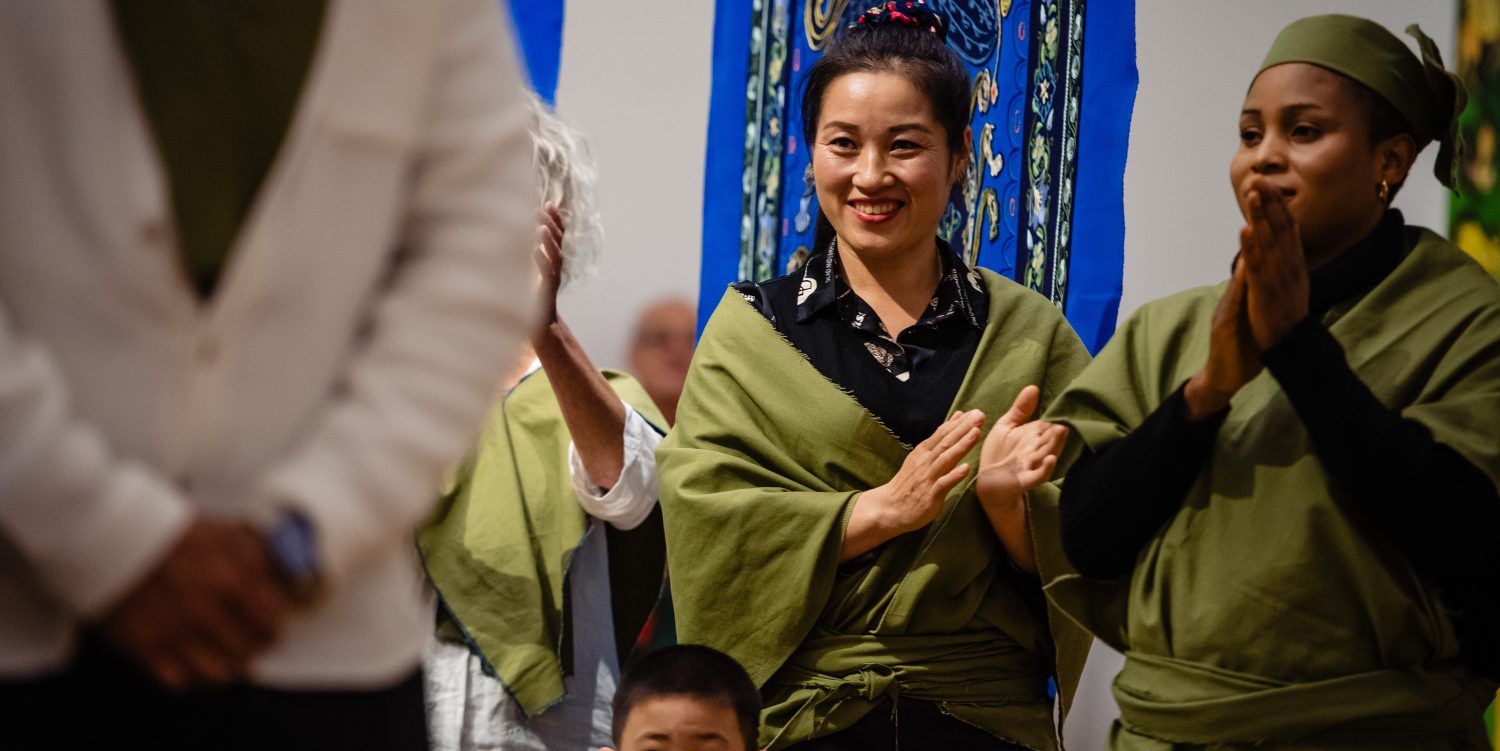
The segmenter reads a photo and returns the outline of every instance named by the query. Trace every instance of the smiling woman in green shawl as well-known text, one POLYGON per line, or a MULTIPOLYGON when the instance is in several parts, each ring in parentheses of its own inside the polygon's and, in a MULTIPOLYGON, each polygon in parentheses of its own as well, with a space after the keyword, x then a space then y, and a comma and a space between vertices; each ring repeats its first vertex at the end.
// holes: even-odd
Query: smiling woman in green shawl
POLYGON ((1499 677, 1500 517, 1500 289, 1460 250, 1428 230, 1408 226, 1390 205, 1423 145, 1438 140, 1438 178, 1451 185, 1454 119, 1463 102, 1462 86, 1442 68, 1435 45, 1415 28, 1422 59, 1381 26, 1350 16, 1318 16, 1293 23, 1278 36, 1245 98, 1229 177, 1245 221, 1230 281, 1155 301, 1137 312, 1045 416, 1070 427, 1087 448, 1071 469, 1059 504, 1062 546, 1079 573, 1051 580, 1047 592, 1066 612, 1127 657, 1113 689, 1122 713, 1111 734, 1111 749, 1486 749, 1480 717, 1499 677))
POLYGON ((1049 301, 988 271, 970 269, 935 233, 952 188, 964 175, 970 146, 968 73, 942 40, 943 19, 915 0, 902 12, 873 10, 832 45, 810 72, 803 110, 821 216, 819 252, 800 271, 764 284, 742 283, 727 292, 704 333, 683 393, 676 427, 657 452, 679 639, 720 648, 742 663, 765 695, 760 744, 771 749, 887 751, 1056 749, 1047 680, 1056 673, 1065 699, 1075 684, 1087 636, 1074 630, 1053 643, 1035 570, 1051 568, 1050 550, 1031 550, 1024 496, 1051 476, 1065 433, 1058 427, 1028 420, 1038 403, 1047 404, 1088 361, 1083 345, 1049 301))

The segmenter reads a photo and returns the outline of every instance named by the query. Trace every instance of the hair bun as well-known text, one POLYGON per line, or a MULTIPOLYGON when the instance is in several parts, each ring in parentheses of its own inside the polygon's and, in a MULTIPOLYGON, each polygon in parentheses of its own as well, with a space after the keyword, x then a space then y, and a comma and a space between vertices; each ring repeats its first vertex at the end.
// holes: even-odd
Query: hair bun
POLYGON ((874 27, 895 26, 921 29, 937 34, 940 40, 946 41, 946 19, 940 14, 930 9, 924 0, 891 0, 879 5, 871 7, 849 24, 850 30, 860 26, 874 27))

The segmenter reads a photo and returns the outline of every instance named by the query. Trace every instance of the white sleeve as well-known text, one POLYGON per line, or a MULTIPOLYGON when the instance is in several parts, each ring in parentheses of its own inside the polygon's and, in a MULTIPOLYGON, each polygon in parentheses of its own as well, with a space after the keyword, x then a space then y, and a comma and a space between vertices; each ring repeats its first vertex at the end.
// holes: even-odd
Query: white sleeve
POLYGON ((569 464, 576 497, 579 504, 589 515, 610 523, 618 529, 629 530, 638 526, 647 518, 657 502, 658 496, 655 450, 662 438, 639 413, 627 406, 627 416, 623 432, 624 446, 623 464, 619 479, 607 491, 592 483, 573 444, 569 444, 569 464))
POLYGON ((14 329, 0 308, 0 533, 17 548, 45 586, 76 612, 86 617, 101 613, 152 567, 184 532, 193 514, 190 504, 175 486, 151 467, 115 455, 99 429, 73 415, 65 379, 48 350, 14 329))
POLYGON ((442 473, 470 447, 506 367, 511 363, 535 316, 532 259, 537 208, 525 94, 511 30, 494 0, 463 0, 442 5, 442 42, 412 167, 412 182, 401 224, 401 254, 380 297, 372 302, 369 333, 354 352, 338 393, 331 394, 322 416, 291 456, 267 475, 262 488, 266 505, 293 505, 308 514, 317 529, 325 577, 335 582, 375 557, 405 543, 434 505, 442 473))

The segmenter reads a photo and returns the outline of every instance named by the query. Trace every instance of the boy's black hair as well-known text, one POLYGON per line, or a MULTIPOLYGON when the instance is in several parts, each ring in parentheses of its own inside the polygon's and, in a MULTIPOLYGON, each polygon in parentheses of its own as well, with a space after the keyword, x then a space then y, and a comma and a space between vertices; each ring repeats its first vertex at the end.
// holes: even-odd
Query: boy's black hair
POLYGON ((613 700, 612 738, 618 749, 623 742, 622 734, 630 713, 638 705, 651 699, 666 696, 686 696, 730 706, 735 713, 746 751, 754 751, 757 742, 761 699, 757 689, 746 672, 734 659, 719 651, 702 645, 675 645, 650 653, 627 669, 613 700))

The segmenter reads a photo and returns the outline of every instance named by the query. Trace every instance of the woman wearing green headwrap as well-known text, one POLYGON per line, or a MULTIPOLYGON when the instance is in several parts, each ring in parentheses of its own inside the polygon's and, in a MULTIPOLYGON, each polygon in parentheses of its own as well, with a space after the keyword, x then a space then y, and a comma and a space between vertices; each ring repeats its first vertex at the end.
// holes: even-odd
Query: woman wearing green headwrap
POLYGON ((1442 68, 1434 45, 1413 26, 1422 60, 1385 29, 1364 19, 1321 15, 1293 23, 1279 35, 1246 96, 1229 177, 1245 223, 1230 281, 1152 302, 1133 315, 1045 417, 1071 427, 1086 449, 1070 470, 1060 502, 1062 547, 1078 572, 1047 584, 1054 602, 1127 658, 1113 688, 1122 713, 1111 734, 1111 749, 1131 751, 1210 748, 1349 749, 1484 749, 1480 715, 1496 689, 1500 528, 1500 289, 1460 250, 1428 230, 1407 226, 1390 204, 1422 146, 1439 140, 1438 177, 1448 185, 1456 145, 1450 133, 1463 90, 1442 68))

